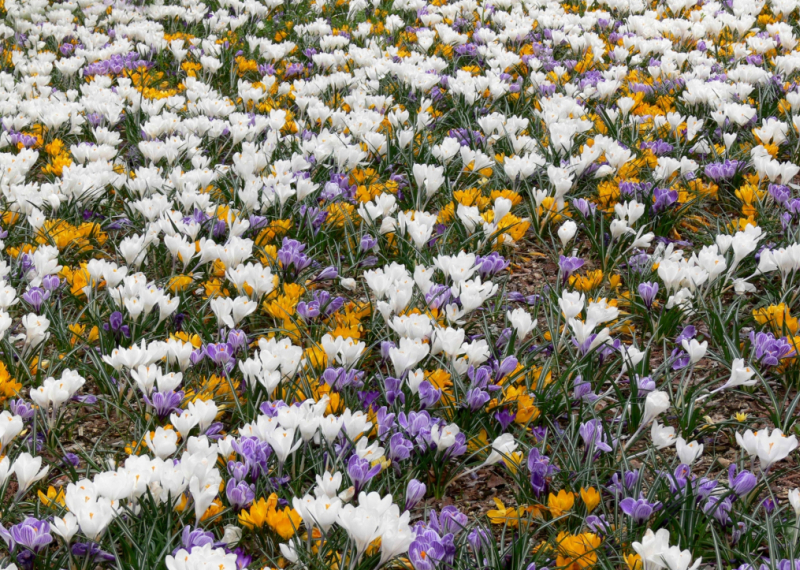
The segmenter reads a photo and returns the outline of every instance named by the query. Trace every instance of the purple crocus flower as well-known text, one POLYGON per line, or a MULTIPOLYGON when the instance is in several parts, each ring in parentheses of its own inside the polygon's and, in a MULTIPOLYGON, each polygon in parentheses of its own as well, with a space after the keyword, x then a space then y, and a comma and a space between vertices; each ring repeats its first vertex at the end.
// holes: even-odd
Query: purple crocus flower
POLYGON ((658 140, 656 141, 648 142, 644 142, 640 144, 640 148, 644 149, 648 149, 652 151, 656 156, 660 156, 669 153, 673 150, 673 146, 665 141, 658 140))
POLYGON ((243 481, 237 482, 232 479, 228 481, 226 489, 226 496, 232 508, 237 511, 247 507, 251 504, 255 497, 255 485, 249 485, 243 481))
POLYGON ((506 431, 511 423, 513 423, 516 417, 516 414, 510 410, 504 408, 494 414, 494 419, 500 423, 502 431, 506 431))
POLYGON ((250 471, 251 478, 255 480, 263 473, 268 472, 267 463, 273 449, 266 442, 262 442, 254 437, 244 437, 233 441, 232 444, 233 450, 241 456, 244 460, 244 464, 250 471))
POLYGON ((363 251, 369 251, 373 249, 378 242, 371 234, 366 234, 361 237, 360 243, 360 249, 363 251))
POLYGON ((614 473, 608 486, 607 487, 608 490, 617 497, 621 497, 630 493, 636 488, 639 478, 639 470, 633 470, 620 473, 614 473))
MULTIPOLYGON (((588 201, 583 198, 580 198, 573 201, 573 205, 581 214, 584 218, 588 218, 594 215, 596 209, 596 205, 588 201)), ((622 187, 622 183, 620 183, 620 188, 622 187)))
POLYGON ((460 512, 455 505, 449 505, 442 508, 439 514, 432 510, 430 516, 429 528, 434 530, 442 536, 450 534, 456 535, 467 526, 469 520, 466 514, 460 512))
POLYGON ((78 455, 70 452, 66 452, 62 460, 62 465, 66 466, 70 466, 76 468, 80 465, 80 459, 78 455))
POLYGON ((117 337, 121 332, 126 338, 130 338, 130 331, 128 326, 123 324, 124 322, 124 317, 122 313, 118 311, 114 311, 109 317, 108 322, 103 324, 103 329, 107 332, 113 332, 117 337))
POLYGON ((596 401, 599 397, 592 389, 592 386, 590 382, 584 382, 581 375, 577 375, 573 384, 573 398, 577 401, 582 400, 588 403, 596 401))
POLYGON ((381 343, 381 357, 384 361, 389 359, 389 353, 393 348, 397 348, 396 344, 390 340, 382 340, 381 343))
POLYGON ((468 535, 468 542, 476 554, 479 554, 481 550, 494 544, 494 540, 491 533, 482 527, 475 527, 468 535))
POLYGON ((639 296, 640 296, 647 309, 650 309, 659 291, 659 284, 655 282, 644 282, 639 284, 638 289, 639 296))
POLYGON ((354 454, 350 458, 348 462, 347 472, 354 486, 356 496, 371 479, 377 475, 381 469, 381 465, 377 464, 371 467, 368 460, 360 458, 359 456, 354 454))
POLYGON ((476 411, 484 406, 491 398, 489 394, 480 388, 471 388, 466 394, 466 404, 472 411, 476 411))
POLYGON ((559 267, 563 275, 563 282, 566 283, 568 279, 572 274, 583 266, 585 262, 582 258, 576 257, 568 257, 561 255, 559 261, 559 267))
POLYGON ((230 460, 227 464, 228 472, 234 480, 238 482, 243 480, 248 476, 249 470, 245 464, 241 462, 237 461, 230 460))
POLYGON ((477 368, 470 366, 467 371, 467 375, 471 382, 472 386, 480 388, 486 388, 491 378, 491 368, 488 366, 481 366, 477 368))
POLYGON ((757 480, 756 476, 747 470, 743 470, 737 473, 737 467, 735 464, 731 464, 728 472, 730 488, 740 497, 748 495, 757 485, 757 480))
MULTIPOLYGON (((736 545, 745 533, 747 530, 747 526, 744 522, 740 522, 733 526, 731 533, 731 541, 732 545, 736 545)), ((750 566, 746 564, 741 566, 740 566, 738 570, 742 570, 746 567, 750 566)), ((762 570, 769 570, 767 569, 762 566, 762 570)))
POLYGON ((170 415, 174 411, 180 408, 184 395, 183 391, 177 392, 173 391, 167 392, 153 392, 150 396, 144 395, 143 397, 146 403, 154 409, 157 416, 162 420, 170 415))
POLYGON ((400 401, 401 403, 405 403, 405 395, 402 391, 402 380, 392 377, 387 377, 384 381, 385 394, 388 405, 393 405, 395 401, 400 401))
POLYGON ((119 331, 124 322, 124 318, 123 314, 119 311, 114 311, 109 317, 108 326, 111 330, 115 331, 119 331))
POLYGON ((676 348, 671 352, 670 357, 672 361, 672 370, 681 370, 687 367, 691 360, 688 354, 682 349, 676 348))
POLYGON ((712 494, 719 484, 719 482, 713 479, 702 477, 696 482, 695 491, 698 497, 702 499, 706 499, 712 494))
POLYGON ((217 364, 224 366, 232 362, 234 358, 234 348, 231 344, 227 343, 211 343, 206 346, 205 351, 208 358, 217 364))
POLYGON ((655 200, 653 207, 654 212, 659 212, 666 209, 678 201, 678 193, 677 191, 665 188, 656 188, 653 193, 655 200))
POLYGON ((431 418, 430 414, 424 410, 419 412, 411 411, 407 416, 405 412, 400 412, 398 415, 398 424, 412 437, 417 437, 427 430, 428 434, 430 432, 431 418))
POLYGON ((53 291, 59 288, 61 284, 60 278, 55 275, 46 275, 42 280, 42 284, 44 288, 48 291, 53 291))
POLYGON ((425 296, 426 302, 431 309, 438 309, 444 306, 449 302, 451 295, 450 288, 440 284, 434 284, 425 296))
POLYGON ((250 224, 250 229, 253 230, 261 229, 267 225, 268 221, 267 217, 251 214, 248 219, 250 224))
POLYGON ((720 524, 724 526, 728 524, 731 520, 729 514, 732 507, 732 501, 730 496, 724 498, 724 499, 718 496, 710 496, 703 507, 703 511, 705 514, 713 516, 720 524))
POLYGON ((50 298, 51 292, 38 287, 31 287, 22 295, 22 299, 29 305, 31 306, 34 311, 38 313, 43 303, 50 298))
POLYGON ((200 362, 205 358, 206 354, 205 350, 202 348, 193 350, 190 356, 190 361, 193 366, 198 364, 200 362))
POLYGON ((676 337, 675 342, 676 345, 681 345, 684 340, 690 340, 696 336, 697 332, 695 326, 691 325, 687 325, 681 330, 680 334, 676 337))
POLYGON ((492 252, 490 255, 482 257, 478 256, 476 259, 475 264, 478 268, 479 273, 483 279, 490 278, 498 274, 504 270, 509 266, 510 262, 496 252, 492 252))
POLYGON ((367 410, 377 401, 381 394, 379 391, 375 390, 376 391, 360 391, 357 393, 362 409, 367 410))
POLYGON ((113 562, 117 559, 115 555, 101 549, 101 547, 95 542, 74 543, 71 549, 72 555, 79 557, 85 557, 91 560, 95 560, 96 559, 109 562, 113 562))
POLYGON ((415 539, 409 547, 408 556, 413 565, 416 570, 437 570, 439 561, 445 558, 445 547, 440 536, 433 529, 425 529, 418 533, 415 539))
POLYGON ((446 450, 443 455, 443 459, 445 460, 463 455, 467 451, 466 438, 465 433, 460 433, 456 435, 454 444, 448 448, 446 450))
POLYGON ((278 259, 284 268, 294 265, 297 271, 303 270, 311 264, 312 260, 306 256, 303 252, 306 246, 298 241, 284 236, 281 249, 277 252, 278 259))
POLYGON ((132 225, 132 222, 127 218, 122 216, 108 223, 105 227, 105 229, 110 230, 119 230, 132 225))
POLYGON ((240 349, 245 350, 248 344, 248 340, 247 336, 245 332, 239 329, 232 329, 228 332, 227 339, 227 343, 232 347, 234 352, 238 351, 240 349))
POLYGON ((307 322, 315 319, 320 316, 320 307, 318 302, 313 301, 309 303, 305 302, 301 302, 297 304, 296 310, 299 315, 307 322))
POLYGON ((37 554, 53 541, 51 533, 49 522, 31 517, 27 517, 20 523, 13 526, 8 530, 0 525, 0 535, 8 546, 9 551, 13 552, 18 545, 37 554))
POLYGON ((550 458, 540 453, 539 448, 532 447, 529 454, 528 461, 528 467, 531 474, 530 480, 535 494, 540 497, 547 488, 547 478, 552 476, 557 473, 560 469, 556 466, 550 464, 550 458))
POLYGON ((611 445, 608 444, 606 434, 601 421, 597 419, 593 419, 579 425, 579 433, 582 438, 587 449, 587 453, 592 453, 597 449, 604 452, 608 452, 612 451, 613 440, 611 445))
POLYGON ((604 535, 609 533, 612 529, 610 523, 606 519, 604 515, 591 515, 586 517, 585 522, 588 529, 595 534, 604 535))
POLYGON ((507 375, 516 370, 519 363, 518 359, 513 356, 508 356, 501 361, 497 367, 496 374, 496 382, 498 382, 507 375))
POLYGON ((333 266, 329 266, 321 271, 321 272, 312 280, 316 282, 328 280, 332 280, 337 278, 339 274, 337 268, 333 266))
POLYGON ((328 385, 337 390, 341 390, 342 378, 346 371, 342 368, 328 368, 324 370, 320 378, 323 383, 328 385))
POLYGON ((791 197, 791 189, 787 186, 775 184, 771 184, 767 187, 770 194, 777 203, 781 205, 785 205, 791 197))
MULTIPOLYGON (((189 525, 184 527, 181 536, 182 548, 190 552, 195 547, 201 547, 207 544, 215 544, 215 539, 214 534, 201 528, 192 529, 189 525)), ((177 547, 173 552, 174 555, 181 547, 177 547)))
POLYGON ((436 388, 429 382, 425 379, 420 385, 418 389, 418 393, 420 400, 420 404, 423 409, 431 407, 441 399, 442 391, 436 388))
POLYGON ((238 547, 233 550, 234 555, 236 553, 236 566, 237 570, 244 570, 251 564, 253 559, 252 555, 247 554, 243 548, 238 547))
POLYGON ((509 327, 505 327, 497 337, 495 343, 495 347, 499 350, 503 351, 512 337, 513 329, 509 327))
POLYGON ((378 439, 384 440, 387 434, 391 432, 395 425, 396 421, 396 414, 389 412, 389 409, 385 406, 383 406, 377 410, 376 416, 378 431, 378 439))
POLYGON ((685 464, 681 464, 677 466, 672 474, 666 473, 662 473, 662 476, 667 477, 671 492, 675 494, 684 489, 689 482, 693 480, 693 477, 691 473, 691 467, 685 464))
POLYGON ((269 418, 273 418, 277 416, 277 415, 281 409, 288 406, 284 401, 280 400, 276 401, 264 402, 259 406, 259 409, 263 414, 269 418))
POLYGON ((651 503, 646 498, 642 497, 635 499, 629 497, 620 501, 620 507, 622 511, 633 519, 637 523, 642 523, 647 521, 653 513, 661 509, 663 505, 659 502, 651 503))
POLYGON ((324 186, 322 191, 320 195, 325 200, 331 201, 335 199, 343 193, 343 191, 340 185, 334 182, 327 182, 324 186))
POLYGON ((9 409, 12 414, 20 416, 23 420, 27 420, 33 417, 37 410, 30 404, 20 398, 9 401, 9 409))
POLYGON ((20 255, 20 270, 23 276, 30 271, 35 267, 33 259, 33 256, 27 253, 23 253, 25 254, 20 255))
POLYGON ((770 333, 751 331, 749 336, 752 347, 753 360, 759 363, 763 366, 778 366, 781 360, 793 355, 795 351, 792 345, 783 337, 776 338, 770 333))
POLYGON ((656 389, 656 384, 654 380, 649 376, 639 377, 637 374, 636 378, 638 394, 641 396, 646 396, 650 392, 656 389))
POLYGON ((727 160, 723 162, 707 164, 704 169, 705 174, 710 178, 716 182, 732 178, 736 173, 740 165, 739 161, 733 160, 727 160))
POLYGON ((414 449, 414 444, 400 433, 396 432, 389 438, 389 450, 387 457, 393 462, 398 462, 403 461, 409 458, 414 449))
POLYGON ((221 239, 226 235, 227 231, 227 223, 223 220, 215 220, 212 231, 212 236, 216 239, 221 239))
POLYGON ((413 508, 424 498, 427 488, 425 484, 415 479, 409 481, 407 486, 404 510, 407 511, 413 508))

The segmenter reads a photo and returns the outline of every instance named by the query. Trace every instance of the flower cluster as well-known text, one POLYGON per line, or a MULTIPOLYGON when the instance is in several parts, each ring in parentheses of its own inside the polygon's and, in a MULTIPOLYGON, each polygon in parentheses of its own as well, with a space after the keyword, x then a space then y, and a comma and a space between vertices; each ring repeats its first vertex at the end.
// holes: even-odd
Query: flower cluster
POLYGON ((0 493, 0 569, 111 568, 187 570, 568 569, 695 570, 703 564, 743 570, 800 568, 800 489, 796 489, 800 371, 800 49, 798 0, 160 0, 0 1, 0 493))

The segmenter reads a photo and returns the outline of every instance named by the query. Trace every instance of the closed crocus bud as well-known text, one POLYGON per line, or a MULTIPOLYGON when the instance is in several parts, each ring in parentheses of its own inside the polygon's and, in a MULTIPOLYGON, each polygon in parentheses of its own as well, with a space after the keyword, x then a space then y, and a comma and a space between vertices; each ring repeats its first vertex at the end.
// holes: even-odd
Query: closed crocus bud
POLYGON ((404 510, 409 510, 413 508, 424 498, 427 488, 425 484, 415 479, 409 481, 406 492, 406 498, 404 510))
POLYGON ((299 558, 295 547, 292 541, 286 543, 282 543, 279 545, 282 556, 288 561, 293 563, 297 562, 299 558))
POLYGON ((342 502, 347 503, 351 501, 355 495, 355 487, 351 486, 338 494, 338 497, 342 502))
POLYGON ((645 403, 645 409, 642 421, 642 425, 645 425, 660 415, 670 407, 669 395, 663 391, 656 390, 648 394, 645 403))
POLYGON ((503 377, 515 371, 519 363, 517 358, 513 356, 508 356, 501 362, 498 368, 497 373, 498 379, 503 377))
POLYGON ((11 469, 17 476, 18 484, 17 498, 22 497, 30 486, 37 481, 45 477, 49 470, 49 465, 41 469, 42 461, 42 457, 34 457, 30 454, 26 452, 20 455, 14 463, 11 469))
POLYGON ((513 311, 507 311, 507 317, 512 327, 516 330, 518 340, 523 340, 536 327, 537 321, 534 320, 528 312, 520 308, 518 308, 513 311))
POLYGON ((4 456, 0 462, 0 485, 3 485, 8 478, 11 473, 11 464, 10 460, 8 456, 4 456))
POLYGON ((793 509, 796 515, 796 517, 800 518, 800 489, 796 488, 788 492, 788 498, 789 502, 793 509))
POLYGON ((314 279, 314 281, 318 281, 329 280, 335 279, 339 274, 337 268, 332 266, 329 266, 321 271, 314 279))
POLYGON ((577 224, 573 221, 569 220, 564 222, 558 230, 558 236, 562 243, 562 247, 566 248, 567 244, 573 239, 576 234, 577 230, 577 224))
POLYGON ((729 466, 729 486, 738 496, 742 497, 750 493, 756 486, 758 481, 755 475, 746 470, 739 471, 734 463, 729 466))
POLYGON ((649 309, 652 305, 658 293, 659 289, 659 284, 654 282, 644 282, 638 285, 638 290, 639 294, 646 307, 649 309))

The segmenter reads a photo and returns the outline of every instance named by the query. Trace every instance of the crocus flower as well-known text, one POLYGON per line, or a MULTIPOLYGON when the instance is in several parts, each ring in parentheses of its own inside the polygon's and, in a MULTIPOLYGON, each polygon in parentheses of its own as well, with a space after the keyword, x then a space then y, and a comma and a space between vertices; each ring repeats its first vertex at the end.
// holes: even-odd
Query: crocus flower
POLYGON ((662 508, 662 504, 659 502, 652 503, 643 497, 636 499, 629 497, 620 501, 620 507, 623 512, 631 517, 635 522, 640 523, 646 522, 652 514, 662 508))
POLYGON ((354 454, 350 458, 348 462, 347 473, 354 485, 356 494, 373 478, 381 471, 381 465, 370 466, 369 461, 361 458, 354 454))

